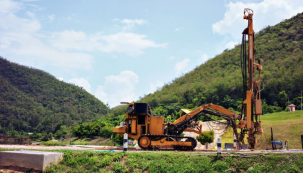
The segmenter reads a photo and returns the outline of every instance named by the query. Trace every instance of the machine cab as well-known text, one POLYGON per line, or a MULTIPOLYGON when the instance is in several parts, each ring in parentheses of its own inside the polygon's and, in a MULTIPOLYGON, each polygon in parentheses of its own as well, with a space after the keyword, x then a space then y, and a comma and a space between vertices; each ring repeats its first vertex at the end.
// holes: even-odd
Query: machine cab
POLYGON ((134 104, 129 104, 129 107, 127 108, 126 123, 126 129, 128 134, 136 135, 139 134, 148 134, 148 132, 147 132, 149 128, 146 126, 148 126, 147 122, 150 115, 150 111, 147 103, 132 103, 134 104))
POLYGON ((122 135, 126 132, 130 137, 134 139, 138 139, 141 135, 148 134, 163 134, 163 117, 157 116, 152 116, 150 110, 150 109, 147 103, 128 103, 127 114, 126 112, 125 123, 120 123, 120 127, 116 127, 114 128, 114 132, 119 134, 122 135))

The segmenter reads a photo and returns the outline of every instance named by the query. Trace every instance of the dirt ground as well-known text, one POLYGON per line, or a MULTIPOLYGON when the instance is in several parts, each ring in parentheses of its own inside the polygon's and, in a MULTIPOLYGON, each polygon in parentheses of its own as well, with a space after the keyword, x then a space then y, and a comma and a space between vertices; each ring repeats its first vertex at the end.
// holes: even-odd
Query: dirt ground
POLYGON ((41 171, 30 169, 21 167, 9 166, 5 167, 7 166, 0 166, 0 172, 3 173, 22 173, 27 172, 36 173, 40 173, 41 171))
POLYGON ((21 149, 44 150, 62 150, 66 149, 77 150, 118 150, 122 148, 123 149, 122 147, 108 146, 102 146, 84 145, 76 145, 58 146, 52 146, 34 145, 6 145, 2 144, 1 143, 0 148, 9 149, 21 149))

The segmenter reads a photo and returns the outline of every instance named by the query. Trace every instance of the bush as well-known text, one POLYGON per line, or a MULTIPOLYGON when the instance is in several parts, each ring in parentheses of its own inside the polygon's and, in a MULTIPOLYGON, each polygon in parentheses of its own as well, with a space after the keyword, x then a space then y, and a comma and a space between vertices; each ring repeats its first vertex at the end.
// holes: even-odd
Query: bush
POLYGON ((100 136, 105 137, 110 137, 113 133, 113 128, 109 126, 104 126, 106 127, 103 127, 100 133, 100 136))
POLYGON ((96 136, 109 137, 113 134, 113 128, 111 124, 100 119, 97 119, 92 122, 88 123, 81 123, 77 126, 73 128, 73 131, 72 131, 75 136, 80 138, 96 136))
POLYGON ((64 125, 60 126, 60 129, 58 130, 57 131, 54 135, 57 139, 61 138, 65 138, 65 136, 69 133, 69 129, 64 125))
POLYGON ((201 135, 196 137, 197 141, 198 141, 203 145, 205 145, 207 143, 212 143, 214 140, 214 132, 212 129, 211 131, 207 131, 203 132, 202 133, 201 135))
POLYGON ((40 140, 42 136, 42 134, 40 133, 35 133, 29 137, 33 140, 40 140))

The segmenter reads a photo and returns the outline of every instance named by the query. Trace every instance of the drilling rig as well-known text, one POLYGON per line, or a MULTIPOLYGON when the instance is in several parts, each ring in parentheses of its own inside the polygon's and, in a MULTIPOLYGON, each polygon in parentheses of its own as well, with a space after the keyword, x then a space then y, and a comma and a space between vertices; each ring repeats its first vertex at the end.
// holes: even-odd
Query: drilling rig
POLYGON ((125 133, 130 137, 137 140, 139 145, 142 149, 159 149, 163 148, 167 149, 186 150, 192 150, 196 147, 197 143, 196 139, 189 137, 184 137, 180 135, 185 131, 201 134, 202 130, 202 126, 198 122, 198 117, 208 114, 224 118, 232 128, 237 142, 237 148, 243 148, 245 134, 248 134, 249 149, 254 149, 257 140, 255 135, 262 135, 261 121, 260 116, 262 113, 261 90, 261 78, 260 73, 262 69, 262 61, 260 58, 256 64, 255 61, 255 50, 254 41, 253 18, 253 10, 245 8, 244 13, 244 19, 248 21, 248 27, 242 32, 241 61, 241 65, 243 81, 243 101, 242 103, 241 116, 217 105, 211 104, 206 104, 199 107, 192 111, 183 110, 180 118, 179 118, 172 123, 164 123, 164 117, 152 115, 149 107, 147 103, 136 103, 120 102, 128 105, 125 121, 120 124, 120 127, 115 127, 112 132, 122 135, 125 133), (257 80, 254 80, 254 66, 259 73, 257 80), (239 135, 237 129, 242 129, 239 135), (247 45, 246 37, 248 37, 248 45, 247 45))
POLYGON ((244 144, 244 136, 248 131, 248 138, 249 148, 254 149, 255 145, 257 141, 256 140, 255 135, 261 135, 263 131, 261 127, 262 104, 261 97, 261 76, 260 74, 262 70, 262 66, 263 60, 258 58, 258 63, 255 63, 255 51, 256 53, 254 41, 253 18, 253 10, 246 8, 244 10, 244 19, 248 21, 248 26, 242 33, 241 59, 241 67, 243 82, 243 99, 241 113, 244 117, 246 124, 245 128, 241 129, 240 140, 244 144), (254 73, 255 69, 254 66, 258 72, 258 76, 257 80, 254 80, 254 73), (246 37, 248 37, 248 46, 246 46, 246 37))

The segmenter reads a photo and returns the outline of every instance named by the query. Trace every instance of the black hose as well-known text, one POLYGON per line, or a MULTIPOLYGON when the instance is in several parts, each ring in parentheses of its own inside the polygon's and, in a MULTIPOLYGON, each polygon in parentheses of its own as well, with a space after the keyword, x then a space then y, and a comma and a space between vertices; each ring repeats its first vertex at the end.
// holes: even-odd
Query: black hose
MULTIPOLYGON (((247 58, 246 41, 246 34, 243 33, 242 36, 241 54, 240 56, 241 62, 242 81, 243 83, 243 102, 246 99, 247 83, 247 58)), ((245 108, 243 103, 242 104, 241 113, 243 114, 246 108, 245 108)))

